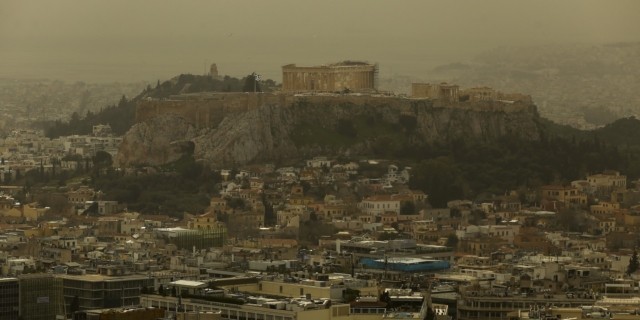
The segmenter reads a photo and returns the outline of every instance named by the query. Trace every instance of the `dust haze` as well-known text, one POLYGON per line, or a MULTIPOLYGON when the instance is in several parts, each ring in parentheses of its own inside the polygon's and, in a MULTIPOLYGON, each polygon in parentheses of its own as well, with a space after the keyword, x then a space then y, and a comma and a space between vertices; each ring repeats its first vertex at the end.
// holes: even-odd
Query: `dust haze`
POLYGON ((122 82, 163 80, 182 73, 204 74, 208 63, 216 62, 221 74, 243 76, 255 71, 281 82, 281 66, 290 63, 305 65, 325 63, 348 59, 377 61, 381 67, 381 76, 400 75, 425 77, 436 65, 471 59, 479 53, 500 46, 575 43, 599 44, 603 43, 639 41, 640 27, 640 1, 547 1, 525 2, 501 1, 253 1, 70 1, 4 1, 0 2, 0 77, 63 79, 67 81, 118 81, 122 82))

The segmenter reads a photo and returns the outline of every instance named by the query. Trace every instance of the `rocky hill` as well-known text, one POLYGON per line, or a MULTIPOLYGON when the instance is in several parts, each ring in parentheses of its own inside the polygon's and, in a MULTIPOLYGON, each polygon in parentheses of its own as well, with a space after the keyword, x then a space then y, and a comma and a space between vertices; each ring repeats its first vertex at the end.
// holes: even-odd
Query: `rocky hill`
POLYGON ((301 96, 266 94, 274 97, 262 99, 263 103, 245 111, 227 114, 215 127, 197 127, 182 116, 174 113, 157 114, 134 125, 124 137, 115 160, 117 166, 161 165, 175 161, 186 154, 192 154, 197 159, 205 161, 218 168, 255 162, 318 155, 344 154, 357 155, 384 154, 391 150, 395 153, 426 148, 431 144, 462 139, 474 141, 489 142, 506 135, 517 137, 523 140, 539 140, 541 135, 535 106, 517 103, 508 105, 499 102, 459 103, 455 105, 444 105, 436 101, 407 99, 391 97, 344 95, 324 96, 301 96))
POLYGON ((531 95, 538 107, 541 116, 555 121, 561 124, 567 124, 577 128, 591 130, 622 117, 636 116, 640 115, 640 101, 637 97, 637 89, 640 84, 640 42, 591 45, 587 44, 558 44, 499 47, 479 55, 472 62, 454 63, 437 67, 433 71, 439 81, 446 81, 465 87, 485 85, 504 92, 519 92, 531 95))

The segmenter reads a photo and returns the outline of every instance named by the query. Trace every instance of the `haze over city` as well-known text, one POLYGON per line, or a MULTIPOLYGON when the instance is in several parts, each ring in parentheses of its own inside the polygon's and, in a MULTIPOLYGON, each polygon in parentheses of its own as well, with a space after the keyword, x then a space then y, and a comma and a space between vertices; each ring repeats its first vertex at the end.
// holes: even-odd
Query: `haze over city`
POLYGON ((640 3, 636 1, 616 1, 615 5, 604 1, 467 1, 459 2, 437 1, 277 1, 270 2, 200 1, 177 2, 173 1, 24 1, 4 0, 0 5, 0 76, 5 77, 51 78, 72 81, 152 81, 169 78, 181 73, 205 74, 205 63, 216 62, 223 74, 242 76, 255 71, 280 82, 280 66, 290 63, 313 65, 346 59, 367 60, 380 63, 382 77, 393 74, 425 77, 438 64, 470 60, 478 53, 500 46, 575 43, 600 43, 638 41, 640 3))
POLYGON ((640 14, 640 1, 444 1, 316 0, 191 1, 159 0, 0 0, 0 320, 591 320, 640 320, 640 14))

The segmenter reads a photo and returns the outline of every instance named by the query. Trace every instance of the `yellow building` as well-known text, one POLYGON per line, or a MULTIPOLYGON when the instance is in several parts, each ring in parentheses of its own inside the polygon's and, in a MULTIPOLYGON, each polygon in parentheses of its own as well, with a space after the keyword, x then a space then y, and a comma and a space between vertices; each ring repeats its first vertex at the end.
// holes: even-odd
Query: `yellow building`
POLYGON ((629 226, 640 225, 640 214, 638 214, 633 213, 626 215, 624 218, 624 222, 625 226, 629 226))
POLYGON ((39 208, 37 203, 33 203, 23 206, 23 215, 26 219, 28 221, 37 221, 41 219, 48 210, 49 212, 49 208, 39 208))
POLYGON ((94 199, 95 194, 94 190, 86 186, 82 186, 76 190, 69 191, 67 194, 69 204, 76 205, 84 205, 86 201, 90 201, 94 199))
POLYGON ((229 216, 229 221, 228 221, 230 225, 242 225, 251 228, 258 228, 264 226, 264 213, 262 212, 247 211, 245 212, 233 214, 229 216))
POLYGON ((587 195, 579 191, 576 187, 572 186, 565 186, 567 187, 552 185, 544 186, 539 188, 539 191, 542 196, 543 197, 563 202, 566 204, 572 204, 587 205, 587 195))
POLYGON ((22 217, 23 215, 22 211, 19 209, 17 208, 13 208, 8 210, 3 213, 3 216, 8 217, 22 217))
POLYGON ((312 198, 298 197, 293 197, 289 199, 289 204, 294 205, 308 205, 314 202, 314 199, 312 198))
POLYGON ((612 214, 615 210, 620 209, 620 204, 615 202, 609 202, 603 201, 596 205, 592 205, 590 206, 590 210, 592 214, 602 214, 607 215, 612 214))
POLYGON ((190 229, 216 229, 222 223, 216 220, 216 216, 213 212, 209 212, 204 214, 195 216, 190 219, 189 226, 190 229))

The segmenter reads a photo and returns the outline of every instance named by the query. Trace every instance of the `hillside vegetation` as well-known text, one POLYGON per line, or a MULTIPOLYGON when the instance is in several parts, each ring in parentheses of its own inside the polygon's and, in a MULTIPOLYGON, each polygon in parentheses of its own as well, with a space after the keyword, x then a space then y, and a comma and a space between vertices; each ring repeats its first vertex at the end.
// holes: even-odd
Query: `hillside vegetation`
MULTIPOLYGON (((640 177, 640 140, 636 138, 640 132, 640 120, 633 118, 623 118, 594 131, 583 131, 538 117, 540 140, 525 140, 512 135, 505 135, 494 140, 475 140, 457 137, 428 143, 416 138, 417 122, 415 117, 403 115, 392 121, 375 113, 360 113, 349 117, 339 117, 326 124, 313 117, 292 127, 286 137, 298 148, 323 148, 316 155, 328 155, 344 162, 375 158, 384 158, 400 165, 413 167, 410 187, 422 190, 428 194, 431 203, 436 207, 444 206, 447 201, 458 198, 471 198, 483 192, 498 194, 522 187, 529 188, 551 183, 564 184, 607 169, 619 170, 632 180, 640 177), (344 150, 356 144, 367 144, 369 153, 357 154, 329 153, 333 150, 344 150)), ((146 213, 161 213, 179 217, 183 212, 200 213, 207 207, 209 198, 215 194, 215 184, 221 180, 219 174, 196 161, 193 155, 187 155, 176 162, 157 167, 158 173, 124 176, 123 172, 110 168, 105 172, 85 170, 73 173, 73 177, 59 175, 55 176, 33 173, 22 177, 15 184, 29 186, 42 185, 61 186, 74 177, 84 177, 85 183, 106 193, 109 199, 128 204, 130 209, 146 213)), ((52 136, 63 134, 87 134, 93 124, 109 122, 117 133, 125 132, 127 123, 135 118, 135 100, 150 96, 157 98, 178 93, 190 84, 186 90, 221 89, 242 90, 242 81, 230 78, 219 80, 187 75, 175 78, 171 84, 162 84, 157 88, 149 88, 132 100, 122 99, 118 105, 106 108, 95 114, 88 113, 85 118, 74 117, 69 123, 56 123, 48 133, 52 136), (104 119, 120 120, 112 122, 104 119)), ((318 197, 324 194, 320 189, 318 197)))
MULTIPOLYGON (((211 77, 187 74, 183 74, 160 84, 159 80, 154 88, 149 86, 137 96, 131 99, 123 96, 117 105, 107 106, 94 113, 89 111, 83 116, 77 113, 73 114, 70 121, 66 122, 60 120, 37 123, 33 126, 44 129, 47 137, 52 138, 57 138, 61 136, 91 134, 93 125, 104 124, 109 124, 112 128, 113 133, 117 135, 124 135, 135 123, 136 105, 137 101, 149 97, 156 99, 161 99, 184 93, 213 92, 242 92, 247 83, 253 89, 253 79, 250 75, 240 79, 227 76, 220 79, 211 77)), ((275 81, 268 79, 261 82, 263 84, 259 91, 270 92, 272 87, 276 86, 275 81)))

